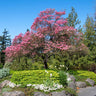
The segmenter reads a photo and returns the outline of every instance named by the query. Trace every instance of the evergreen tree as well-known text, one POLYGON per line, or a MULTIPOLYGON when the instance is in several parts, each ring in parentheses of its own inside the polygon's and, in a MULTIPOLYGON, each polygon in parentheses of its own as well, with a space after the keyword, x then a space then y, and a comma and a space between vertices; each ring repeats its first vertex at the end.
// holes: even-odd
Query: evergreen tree
POLYGON ((1 62, 1 52, 2 40, 2 36, 0 36, 0 64, 1 62))
POLYGON ((91 52, 93 49, 96 45, 96 34, 94 30, 94 22, 93 18, 92 18, 88 16, 87 17, 85 24, 85 32, 84 36, 85 38, 85 42, 86 46, 90 49, 91 52))
POLYGON ((2 40, 2 36, 0 36, 0 50, 1 52, 2 40))
POLYGON ((0 37, 0 49, 1 53, 0 51, 1 55, 0 54, 1 58, 0 56, 1 60, 1 64, 2 62, 4 66, 5 60, 5 53, 2 51, 5 50, 9 45, 10 47, 11 43, 10 35, 8 35, 8 30, 7 32, 5 28, 3 33, 2 31, 3 35, 1 36, 0 37))
POLYGON ((71 26, 75 28, 76 26, 76 25, 80 24, 80 21, 79 21, 77 13, 75 12, 75 8, 73 7, 72 6, 71 11, 68 16, 67 21, 68 19, 68 26, 71 26))

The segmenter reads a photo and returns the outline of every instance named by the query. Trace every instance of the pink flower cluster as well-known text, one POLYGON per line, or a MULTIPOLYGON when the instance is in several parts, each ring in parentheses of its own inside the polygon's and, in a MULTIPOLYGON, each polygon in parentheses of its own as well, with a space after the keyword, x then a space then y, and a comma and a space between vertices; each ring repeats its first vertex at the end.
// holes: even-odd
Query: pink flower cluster
POLYGON ((35 55, 39 53, 39 54, 41 53, 48 54, 48 52, 53 52, 53 50, 57 51, 58 50, 65 51, 69 49, 71 47, 72 43, 71 39, 69 38, 75 38, 73 41, 77 41, 76 40, 77 37, 80 42, 81 37, 81 34, 77 33, 76 29, 72 28, 74 27, 66 26, 67 20, 62 17, 65 13, 65 11, 61 12, 58 12, 53 9, 47 9, 44 11, 40 12, 39 16, 36 18, 31 27, 31 31, 29 31, 24 34, 20 34, 13 39, 13 42, 11 46, 7 48, 6 48, 5 52, 7 57, 7 59, 21 56, 26 55, 31 55, 29 56, 35 55))

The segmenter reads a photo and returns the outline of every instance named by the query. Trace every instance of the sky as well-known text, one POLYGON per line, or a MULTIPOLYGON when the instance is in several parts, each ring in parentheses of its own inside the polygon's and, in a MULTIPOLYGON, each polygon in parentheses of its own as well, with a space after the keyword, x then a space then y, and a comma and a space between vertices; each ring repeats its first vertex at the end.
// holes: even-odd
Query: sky
POLYGON ((31 26, 34 21, 34 20, 38 15, 40 12, 41 11, 46 10, 48 8, 53 8, 57 11, 61 11, 65 10, 66 11, 66 15, 64 17, 66 18, 70 12, 71 11, 71 7, 73 6, 78 15, 78 19, 81 21, 81 25, 83 26, 85 22, 87 15, 94 17, 95 11, 95 6, 96 1, 94 0, 0 0, 0 35, 2 35, 3 30, 4 32, 5 27, 6 29, 9 33, 10 34, 12 39, 17 35, 21 33, 25 33, 28 28, 29 30, 31 26))

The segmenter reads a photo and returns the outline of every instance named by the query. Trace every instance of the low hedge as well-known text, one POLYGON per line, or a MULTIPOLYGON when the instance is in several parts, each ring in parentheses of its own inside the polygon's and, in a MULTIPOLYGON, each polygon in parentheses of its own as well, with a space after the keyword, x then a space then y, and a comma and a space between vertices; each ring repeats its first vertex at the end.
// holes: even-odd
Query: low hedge
POLYGON ((29 71, 17 71, 13 73, 11 80, 13 82, 16 84, 20 84, 24 85, 31 84, 43 84, 43 81, 48 79, 49 78, 50 78, 56 82, 59 82, 59 77, 58 79, 59 75, 57 72, 50 70, 45 71, 47 70, 31 70, 29 71), (50 76, 51 73, 51 78, 50 76))
POLYGON ((74 70, 69 70, 69 73, 74 75, 78 78, 75 78, 78 79, 79 77, 80 81, 82 79, 83 80, 89 78, 95 81, 95 85, 96 83, 96 74, 94 72, 81 70, 77 70, 73 71, 74 70))

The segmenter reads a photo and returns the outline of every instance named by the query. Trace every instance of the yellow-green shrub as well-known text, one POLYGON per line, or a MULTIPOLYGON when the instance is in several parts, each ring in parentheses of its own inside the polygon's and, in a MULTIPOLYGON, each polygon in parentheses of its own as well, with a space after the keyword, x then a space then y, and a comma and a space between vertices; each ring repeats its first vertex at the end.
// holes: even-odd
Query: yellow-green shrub
POLYGON ((81 70, 74 70, 76 71, 70 70, 69 73, 75 75, 76 77, 79 76, 82 80, 82 78, 85 79, 89 78, 95 81, 95 85, 96 83, 96 74, 94 72, 81 70))
POLYGON ((50 70, 44 71, 46 70, 31 70, 27 71, 18 71, 14 72, 12 76, 11 81, 17 84, 27 85, 28 84, 42 84, 44 80, 48 79, 49 78, 55 81, 56 82, 60 82, 58 81, 59 79, 59 74, 57 72, 50 70), (52 74, 52 77, 50 77, 50 74, 52 74))

